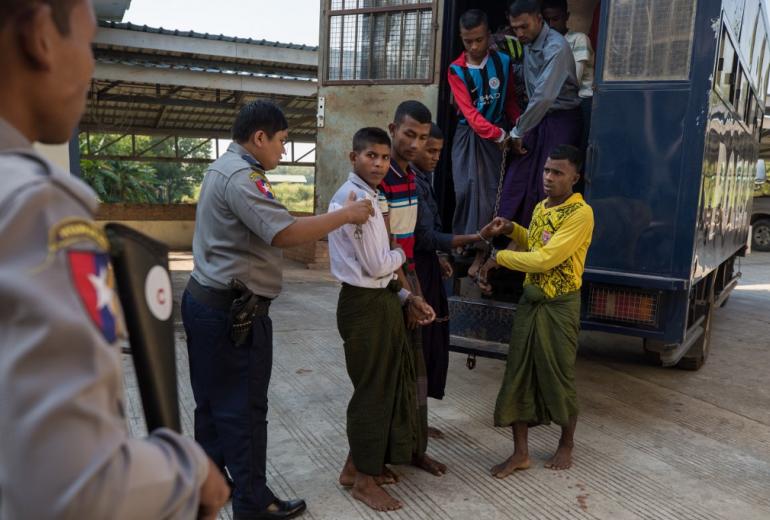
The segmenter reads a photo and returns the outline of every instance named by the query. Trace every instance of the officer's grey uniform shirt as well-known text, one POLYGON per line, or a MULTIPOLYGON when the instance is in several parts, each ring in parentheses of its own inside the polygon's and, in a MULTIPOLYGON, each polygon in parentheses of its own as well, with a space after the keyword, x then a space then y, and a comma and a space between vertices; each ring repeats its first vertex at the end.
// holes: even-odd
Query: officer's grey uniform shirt
POLYGON ((203 181, 196 213, 196 221, 193 244, 194 269, 192 276, 202 285, 224 290, 231 279, 236 278, 245 283, 255 294, 274 299, 280 293, 282 282, 282 250, 270 245, 275 235, 293 223, 295 219, 283 205, 262 190, 257 185, 258 178, 249 163, 243 156, 250 153, 234 141, 225 153, 210 166, 203 181))
POLYGON ((564 37, 544 23, 541 31, 535 41, 525 46, 523 72, 529 101, 526 109, 511 132, 512 137, 521 138, 527 132, 539 124, 546 114, 552 111, 573 109, 580 105, 579 88, 574 58, 570 46, 564 37))
MULTIPOLYGON (((145 439, 129 439, 124 413, 120 346, 114 341, 111 345, 89 315, 74 281, 70 254, 101 254, 105 252, 96 240, 81 236, 60 242, 50 239, 49 232, 62 222, 83 222, 98 232, 92 221, 96 203, 92 190, 67 173, 56 169, 33 151, 28 140, 0 118, 0 352, 0 519, 81 519, 85 518, 124 519, 194 518, 198 509, 199 489, 208 472, 208 461, 203 451, 190 439, 162 429, 145 439)), ((115 307, 115 317, 122 322, 120 307, 115 307)))

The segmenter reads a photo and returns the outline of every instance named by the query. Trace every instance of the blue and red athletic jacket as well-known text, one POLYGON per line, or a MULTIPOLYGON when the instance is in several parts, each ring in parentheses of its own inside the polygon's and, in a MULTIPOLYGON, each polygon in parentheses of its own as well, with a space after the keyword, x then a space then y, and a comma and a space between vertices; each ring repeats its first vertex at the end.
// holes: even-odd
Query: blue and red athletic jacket
POLYGON ((482 68, 468 67, 465 51, 449 66, 448 79, 450 87, 461 116, 460 124, 469 124, 476 134, 485 139, 496 140, 501 137, 501 128, 506 124, 506 115, 509 123, 515 123, 521 113, 515 97, 510 56, 497 51, 489 51, 482 68))

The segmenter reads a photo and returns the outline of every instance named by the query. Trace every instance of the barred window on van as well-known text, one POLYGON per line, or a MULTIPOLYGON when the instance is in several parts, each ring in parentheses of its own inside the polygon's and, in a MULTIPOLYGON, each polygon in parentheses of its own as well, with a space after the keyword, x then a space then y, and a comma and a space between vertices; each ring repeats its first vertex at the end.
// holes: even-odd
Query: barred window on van
POLYGON ((603 77, 604 81, 662 81, 685 80, 689 78, 694 26, 697 0, 611 0, 603 77))
POLYGON ((434 15, 434 2, 425 0, 330 0, 328 15, 328 51, 326 55, 326 83, 428 83, 432 82, 434 37, 433 23, 434 15))

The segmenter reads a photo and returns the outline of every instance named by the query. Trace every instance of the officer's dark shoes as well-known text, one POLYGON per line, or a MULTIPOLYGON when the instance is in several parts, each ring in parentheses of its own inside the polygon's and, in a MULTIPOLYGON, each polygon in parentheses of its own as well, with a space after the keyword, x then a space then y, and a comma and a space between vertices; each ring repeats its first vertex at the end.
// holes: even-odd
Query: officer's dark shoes
POLYGON ((293 518, 303 513, 306 509, 306 505, 305 501, 301 499, 285 500, 276 499, 270 507, 262 512, 250 513, 234 511, 234 520, 283 520, 293 518))

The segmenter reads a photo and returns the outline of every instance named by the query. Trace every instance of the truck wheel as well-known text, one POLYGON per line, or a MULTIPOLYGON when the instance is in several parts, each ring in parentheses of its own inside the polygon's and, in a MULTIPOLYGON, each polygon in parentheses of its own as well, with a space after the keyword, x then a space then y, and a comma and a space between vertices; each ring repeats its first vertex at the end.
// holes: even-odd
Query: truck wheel
POLYGON ((714 310, 714 298, 713 281, 712 279, 708 306, 703 324, 704 331, 701 336, 682 358, 677 365, 677 367, 684 370, 695 371, 699 370, 708 358, 711 340, 711 326, 714 310))
POLYGON ((661 355, 662 346, 662 342, 654 340, 647 338, 643 339, 643 347, 645 358, 651 365, 656 366, 662 366, 661 355))
POLYGON ((756 221, 752 226, 752 249, 765 252, 770 251, 770 219, 766 218, 763 218, 756 221))

